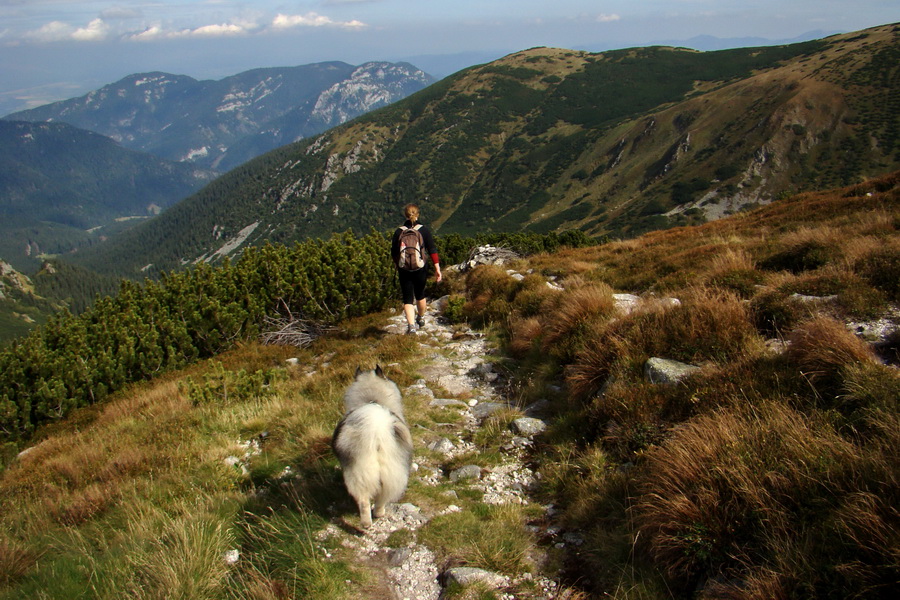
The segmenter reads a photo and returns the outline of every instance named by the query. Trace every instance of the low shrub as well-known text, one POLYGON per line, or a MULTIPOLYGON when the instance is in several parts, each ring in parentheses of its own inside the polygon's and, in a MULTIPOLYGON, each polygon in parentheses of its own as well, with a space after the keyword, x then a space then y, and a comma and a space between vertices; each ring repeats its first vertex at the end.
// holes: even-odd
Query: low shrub
POLYGON ((464 296, 455 294, 448 297, 447 302, 442 314, 451 324, 458 324, 465 321, 464 307, 466 302, 464 296))
POLYGON ((195 406, 206 404, 226 405, 236 402, 241 402, 255 398, 263 398, 273 393, 271 385, 283 376, 283 372, 276 369, 260 370, 250 373, 242 369, 235 371, 228 370, 219 362, 214 362, 210 371, 204 375, 202 382, 196 382, 190 377, 184 378, 184 390, 188 397, 195 406))
POLYGON ((484 326, 493 323, 504 323, 512 310, 511 302, 520 286, 518 282, 514 279, 500 267, 492 265, 482 265, 470 271, 466 278, 467 301, 463 310, 468 320, 480 326, 484 326))

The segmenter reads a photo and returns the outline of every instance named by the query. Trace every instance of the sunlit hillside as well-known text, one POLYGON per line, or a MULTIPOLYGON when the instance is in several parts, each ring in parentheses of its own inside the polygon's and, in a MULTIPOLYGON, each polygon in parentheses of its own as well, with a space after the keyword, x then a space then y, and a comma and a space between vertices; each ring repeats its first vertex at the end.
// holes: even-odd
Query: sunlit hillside
POLYGON ((591 53, 555 48, 530 48, 487 64, 466 69, 392 105, 244 164, 156 219, 116 239, 71 258, 99 272, 141 277, 181 268, 200 260, 214 261, 266 240, 288 242, 352 229, 356 234, 395 226, 396 206, 428 199, 429 221, 439 234, 524 231, 540 233, 578 229, 592 236, 634 237, 651 230, 700 223, 796 193, 854 184, 898 169, 897 133, 900 27, 890 24, 858 32, 784 46, 697 52, 682 48, 650 47, 591 53))
MULTIPOLYGON (((461 274, 445 267, 446 282, 430 291, 444 300, 428 314, 432 334, 398 335, 392 281, 375 276, 363 286, 386 286, 383 306, 332 316, 304 347, 262 345, 266 320, 237 322, 258 301, 249 290, 283 272, 272 267, 246 288, 241 265, 202 270, 150 289, 153 298, 196 288, 206 314, 236 325, 222 339, 205 330, 203 351, 153 372, 167 352, 131 362, 142 380, 110 391, 108 397, 54 420, 49 410, 31 428, 0 401, 7 455, 0 477, 0 598, 391 598, 393 570, 409 554, 427 547, 445 598, 892 598, 897 589, 900 534, 898 324, 900 320, 900 172, 853 187, 798 195, 716 222, 597 245, 531 254, 501 267, 486 265, 461 274), (380 363, 404 392, 417 463, 402 505, 422 518, 376 538, 360 530, 354 502, 347 496, 328 441, 341 413, 341 395, 358 366, 371 368, 380 363), (471 425, 471 410, 489 402, 476 394, 454 390, 445 376, 457 374, 460 348, 473 339, 485 344, 478 377, 495 380, 496 401, 510 405, 471 425), (514 445, 533 476, 510 503, 488 503, 486 490, 514 445), (654 383, 647 375, 650 358, 692 366, 674 383, 654 383), (509 425, 535 408, 547 429, 523 442, 509 425), (463 565, 498 575, 474 584, 447 583, 446 573, 463 565), (469 464, 485 473, 478 484, 450 476, 469 464), (447 437, 460 452, 441 454, 435 442, 447 437)), ((22 345, 33 361, 16 367, 34 375, 46 369, 35 346, 22 345)), ((141 339, 166 339, 167 332, 135 316, 141 339)), ((160 325, 177 333, 173 314, 154 304, 160 325)), ((265 266, 264 254, 287 258, 269 247, 247 263, 265 266)), ((465 254, 443 239, 447 255, 465 254)), ((204 322, 182 305, 189 323, 204 322)))

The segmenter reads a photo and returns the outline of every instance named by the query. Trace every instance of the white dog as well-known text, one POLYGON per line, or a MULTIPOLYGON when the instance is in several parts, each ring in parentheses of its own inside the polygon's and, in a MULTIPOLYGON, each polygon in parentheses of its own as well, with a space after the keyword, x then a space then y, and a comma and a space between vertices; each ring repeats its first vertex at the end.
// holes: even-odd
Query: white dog
POLYGON ((362 527, 369 527, 372 522, 373 504, 375 518, 384 516, 386 504, 399 500, 407 486, 413 451, 411 435, 404 419, 401 394, 396 384, 387 378, 378 365, 374 371, 357 371, 355 379, 344 394, 344 416, 336 427, 332 441, 332 447, 340 462, 346 488, 357 503, 362 527))

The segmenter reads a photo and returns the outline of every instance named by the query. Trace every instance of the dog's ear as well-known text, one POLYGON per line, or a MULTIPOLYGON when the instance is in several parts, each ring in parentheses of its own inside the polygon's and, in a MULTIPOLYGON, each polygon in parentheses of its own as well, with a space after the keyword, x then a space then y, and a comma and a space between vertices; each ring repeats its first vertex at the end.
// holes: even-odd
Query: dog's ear
POLYGON ((382 378, 387 379, 387 378, 384 372, 380 366, 381 365, 376 365, 375 373, 378 377, 382 378))
POLYGON ((360 366, 359 367, 358 365, 355 373, 355 377, 359 377, 359 375, 363 372, 360 366))

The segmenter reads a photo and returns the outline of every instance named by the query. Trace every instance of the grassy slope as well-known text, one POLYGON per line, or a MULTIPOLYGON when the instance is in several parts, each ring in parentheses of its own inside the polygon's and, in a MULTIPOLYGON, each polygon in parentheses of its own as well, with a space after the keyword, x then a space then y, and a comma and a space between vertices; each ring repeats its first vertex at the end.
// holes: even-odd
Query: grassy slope
MULTIPOLYGON (((787 300, 793 291, 837 297, 820 312, 870 318, 895 300, 898 263, 898 175, 851 190, 799 196, 760 210, 701 227, 654 233, 635 240, 533 258, 520 267, 560 276, 570 292, 560 296, 492 269, 452 285, 467 296, 466 313, 489 326, 519 361, 515 370, 522 402, 546 396, 546 384, 565 381, 567 393, 551 396, 558 415, 537 459, 544 475, 546 500, 558 504, 565 527, 585 531, 586 545, 561 571, 586 583, 588 593, 625 598, 691 597, 698 588, 711 596, 740 592, 737 597, 823 596, 852 584, 854 592, 876 597, 886 592, 878 586, 897 569, 881 561, 897 543, 896 419, 897 371, 878 366, 825 322, 807 322, 811 308, 787 300), (641 383, 640 366, 647 356, 660 354, 706 365, 703 374, 685 385, 661 389, 641 383), (654 307, 608 325, 610 289, 680 296, 683 309, 654 307), (762 341, 776 333, 795 340, 794 354, 772 354, 762 341), (617 378, 604 397, 595 393, 611 373, 617 378), (838 356, 816 350, 817 346, 847 349, 838 356), (730 498, 703 504, 713 490, 730 498)), ((339 413, 338 398, 357 365, 388 364, 401 387, 411 384, 424 360, 414 339, 377 333, 387 316, 379 313, 346 324, 343 331, 301 351, 249 344, 214 361, 132 388, 39 434, 43 441, 0 475, 0 598, 122 597, 372 597, 374 580, 343 548, 326 548, 336 560, 321 562, 322 544, 313 534, 329 519, 331 504, 352 513, 327 443, 339 413), (233 547, 242 549, 240 568, 225 568, 220 557, 233 547), (221 396, 222 382, 246 384, 249 391, 221 396), (270 373, 268 388, 235 371, 270 373), (260 439, 267 432, 258 455, 239 443, 260 439), (249 473, 225 464, 227 456, 239 457, 249 473), (284 369, 284 358, 298 356, 300 367, 284 369), (191 395, 187 377, 200 386, 191 395)), ((411 424, 429 427, 453 417, 409 405, 411 424)), ((462 547, 442 549, 448 562, 463 561, 462 547)), ((410 500, 427 503, 427 491, 413 485, 410 500)), ((495 514, 496 526, 510 527, 508 514, 495 514)))
POLYGON ((704 221, 704 216, 732 212, 749 202, 765 202, 792 191, 828 188, 857 182, 897 168, 896 96, 898 32, 888 24, 857 34, 789 46, 702 53, 670 48, 643 48, 594 54, 549 48, 529 49, 449 77, 396 104, 243 165, 194 196, 122 238, 72 258, 100 271, 113 265, 130 274, 152 262, 149 274, 178 268, 202 254, 212 252, 251 223, 261 222, 247 242, 284 241, 350 228, 359 233, 395 226, 398 207, 412 200, 423 201, 438 233, 494 231, 581 229, 593 235, 632 237, 650 230, 704 221))

